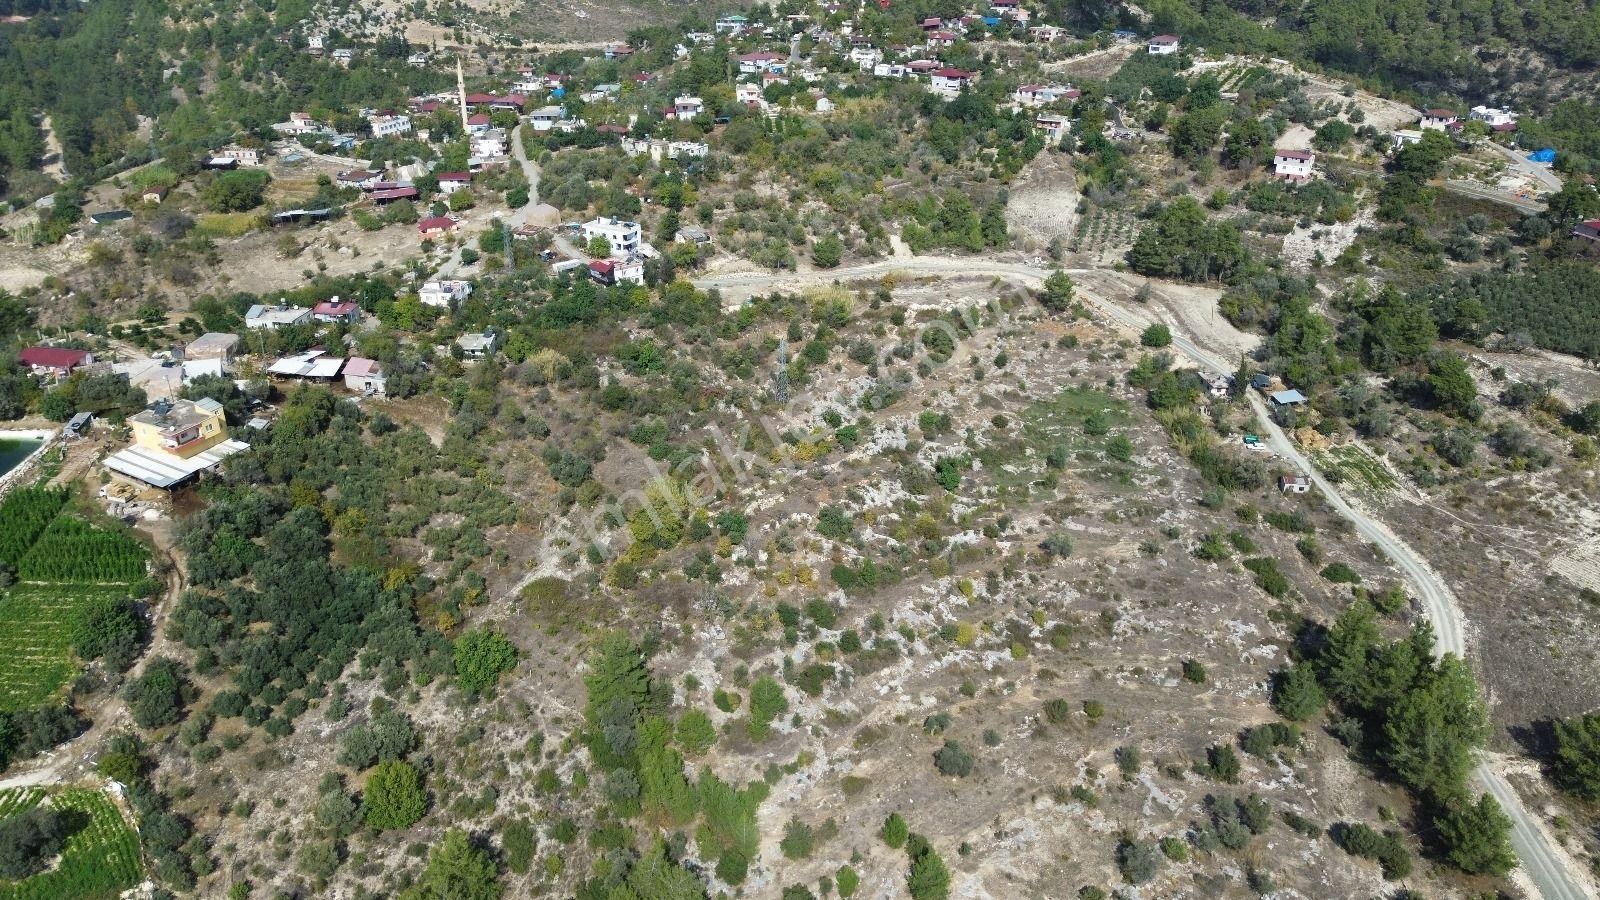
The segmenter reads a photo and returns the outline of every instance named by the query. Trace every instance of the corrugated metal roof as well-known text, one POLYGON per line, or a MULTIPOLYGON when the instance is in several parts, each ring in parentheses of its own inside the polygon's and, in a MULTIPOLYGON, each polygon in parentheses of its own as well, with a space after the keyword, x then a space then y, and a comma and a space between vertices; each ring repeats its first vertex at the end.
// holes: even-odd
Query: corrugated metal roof
POLYGON ((136 445, 117 452, 106 459, 103 464, 111 470, 159 488, 168 488, 189 478, 201 471, 217 466, 227 457, 249 449, 249 445, 240 441, 229 439, 194 456, 186 458, 136 445))

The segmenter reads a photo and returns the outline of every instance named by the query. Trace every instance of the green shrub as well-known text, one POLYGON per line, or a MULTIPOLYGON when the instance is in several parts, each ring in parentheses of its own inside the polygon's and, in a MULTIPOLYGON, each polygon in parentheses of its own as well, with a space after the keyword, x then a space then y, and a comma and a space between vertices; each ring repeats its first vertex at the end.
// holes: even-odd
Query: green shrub
POLYGON ((1361 580, 1359 574, 1346 564, 1341 562, 1334 562, 1323 568, 1320 573, 1321 577, 1331 582, 1337 583, 1358 584, 1361 580))
POLYGON ((941 774, 948 776, 965 777, 971 773, 974 762, 971 756, 958 742, 947 740, 944 744, 934 755, 934 760, 936 767, 941 774))
POLYGON ((380 830, 407 828, 419 821, 426 811, 427 800, 421 784, 420 775, 415 767, 405 761, 391 760, 377 764, 368 779, 363 796, 366 824, 380 830))
POLYGON ((905 843, 909 834, 909 829, 906 822, 898 812, 889 814, 880 831, 880 836, 886 845, 893 849, 900 849, 905 843))

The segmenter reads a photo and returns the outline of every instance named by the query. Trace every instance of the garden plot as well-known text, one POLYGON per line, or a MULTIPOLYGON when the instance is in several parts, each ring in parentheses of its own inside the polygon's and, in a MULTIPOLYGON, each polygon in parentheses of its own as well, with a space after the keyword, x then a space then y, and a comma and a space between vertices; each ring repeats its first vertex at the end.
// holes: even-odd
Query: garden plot
POLYGON ((61 856, 53 868, 18 882, 0 882, 0 900, 97 900, 116 897, 139 883, 143 876, 138 835, 111 799, 103 790, 84 788, 66 788, 48 794, 41 788, 19 788, 0 793, 0 818, 18 814, 46 802, 56 810, 74 810, 87 819, 67 841, 61 856))
POLYGON ((120 597, 127 595, 127 588, 121 586, 19 584, 0 598, 0 711, 13 711, 37 706, 48 700, 68 682, 77 667, 71 648, 72 631, 80 611, 93 600, 108 596, 120 597))
POLYGON ((1371 492, 1385 493, 1394 489, 1397 484, 1396 478, 1383 462, 1355 444, 1348 444, 1312 453, 1313 463, 1332 480, 1342 484, 1353 485, 1371 492))

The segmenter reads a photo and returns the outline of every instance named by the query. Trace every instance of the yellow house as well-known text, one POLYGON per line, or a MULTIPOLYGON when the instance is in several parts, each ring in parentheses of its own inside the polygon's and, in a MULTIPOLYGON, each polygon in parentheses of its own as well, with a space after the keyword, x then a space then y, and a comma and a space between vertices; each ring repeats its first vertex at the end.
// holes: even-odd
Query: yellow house
POLYGON ((204 398, 198 401, 180 400, 170 402, 162 401, 130 418, 135 445, 141 447, 187 458, 209 449, 227 439, 227 433, 223 405, 213 399, 204 398))

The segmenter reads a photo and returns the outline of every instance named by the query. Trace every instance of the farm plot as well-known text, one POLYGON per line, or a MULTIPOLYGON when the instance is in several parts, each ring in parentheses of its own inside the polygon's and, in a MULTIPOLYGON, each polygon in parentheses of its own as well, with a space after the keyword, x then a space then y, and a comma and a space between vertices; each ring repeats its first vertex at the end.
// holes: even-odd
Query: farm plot
POLYGON ((1373 492, 1388 492, 1396 487, 1397 481, 1384 463, 1358 446, 1348 444, 1312 453, 1313 463, 1332 481, 1351 485, 1373 492))
POLYGON ((33 486, 18 488, 8 493, 0 504, 0 561, 15 566, 39 537, 58 516, 68 499, 68 490, 33 486))
POLYGON ((60 515, 49 526, 17 564, 18 575, 22 580, 85 583, 132 582, 144 577, 147 553, 143 547, 124 532, 99 528, 71 515, 60 515))
POLYGON ((1133 216, 1125 211, 1094 206, 1086 215, 1080 217, 1070 247, 1073 252, 1098 252, 1121 249, 1131 246, 1136 235, 1136 224, 1133 216))
POLYGON ((0 900, 97 900, 114 897, 139 883, 143 876, 138 836, 119 809, 103 791, 84 788, 65 788, 48 795, 40 788, 23 788, 0 792, 0 819, 40 805, 48 796, 51 806, 61 810, 74 810, 86 816, 86 824, 68 839, 56 867, 18 882, 0 882, 0 900))
POLYGON ((120 586, 18 584, 0 598, 0 711, 8 712, 37 706, 51 699, 75 673, 76 663, 71 648, 72 631, 80 611, 90 600, 107 596, 124 596, 128 590, 120 586))

